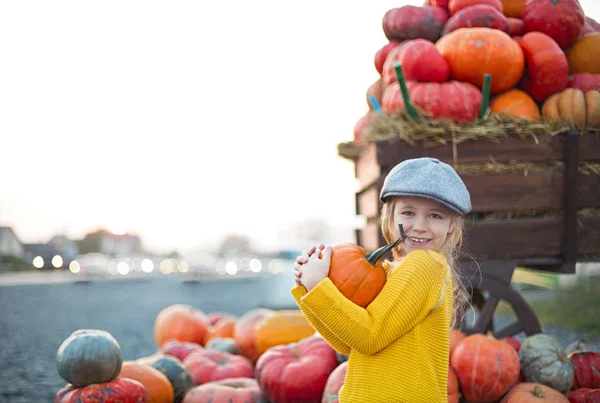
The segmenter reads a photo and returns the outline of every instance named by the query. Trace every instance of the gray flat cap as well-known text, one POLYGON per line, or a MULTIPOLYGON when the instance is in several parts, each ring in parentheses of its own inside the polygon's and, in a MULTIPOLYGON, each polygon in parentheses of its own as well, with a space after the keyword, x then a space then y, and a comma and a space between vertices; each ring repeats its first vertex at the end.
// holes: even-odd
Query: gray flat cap
POLYGON ((451 166, 434 158, 425 157, 405 160, 394 167, 386 177, 380 195, 380 199, 383 203, 390 196, 418 196, 434 200, 441 203, 461 215, 471 211, 470 195, 463 181, 451 166))

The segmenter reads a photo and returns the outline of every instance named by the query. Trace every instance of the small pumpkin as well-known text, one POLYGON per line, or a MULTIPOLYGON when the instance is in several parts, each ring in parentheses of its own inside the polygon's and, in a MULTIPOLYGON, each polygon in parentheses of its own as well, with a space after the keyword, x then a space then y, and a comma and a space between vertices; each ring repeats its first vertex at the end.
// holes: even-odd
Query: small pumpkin
POLYGON ((405 79, 409 80, 425 82, 443 82, 448 80, 450 74, 448 62, 444 58, 439 52, 433 42, 423 39, 416 39, 414 40, 405 41, 400 49, 390 54, 384 65, 383 76, 383 88, 387 88, 390 84, 397 82, 397 77, 395 67, 395 62, 400 62, 405 79))
POLYGON ((523 374, 527 382, 538 383, 548 386, 562 393, 566 392, 571 388, 574 376, 573 365, 565 353, 563 346, 553 337, 546 334, 541 333, 527 337, 523 343, 519 352, 519 357, 521 364, 523 374))
POLYGON ((542 107, 542 113, 543 117, 550 121, 572 121, 576 123, 581 127, 600 127, 600 92, 595 90, 584 92, 580 90, 572 88, 567 88, 561 92, 553 95, 546 100, 542 107))
POLYGON ((467 400, 483 403, 489 403, 497 401, 517 382, 520 369, 519 358, 513 347, 503 342, 481 334, 472 334, 459 343, 453 351, 450 364, 457 376, 462 387, 462 393, 467 400))
POLYGON ((578 1, 579 0, 528 0, 525 4, 522 18, 525 32, 531 32, 536 31, 541 32, 549 36, 557 42, 561 49, 565 49, 575 43, 579 37, 584 24, 584 13, 578 1))
POLYGON ((157 359, 151 364, 153 368, 157 369, 167 377, 173 388, 174 396, 174 403, 181 403, 184 397, 189 390, 194 387, 194 384, 190 373, 180 361, 173 357, 165 356, 157 359))
POLYGON ((481 5, 486 5, 492 7, 501 13, 503 12, 503 6, 501 0, 450 0, 448 7, 450 12, 450 15, 453 16, 462 10, 469 7, 481 5))
POLYGON ((532 383, 522 382, 524 383, 519 383, 512 387, 504 397, 500 401, 500 403, 533 403, 537 402, 544 403, 569 403, 568 399, 561 393, 543 384, 532 383))
POLYGON ((503 12, 505 16, 509 17, 518 18, 520 19, 522 17, 525 5, 527 0, 500 0, 503 6, 503 12))
POLYGON ((592 90, 596 90, 600 91, 600 74, 581 73, 577 73, 571 76, 570 75, 567 87, 571 88, 575 88, 585 92, 592 90))
POLYGON ((568 62, 570 74, 583 73, 600 74, 600 46, 600 32, 595 32, 583 36, 568 50, 566 54, 568 62))
POLYGON ((91 329, 80 329, 75 331, 60 345, 56 355, 58 374, 66 381, 76 387, 82 387, 92 384, 106 383, 116 378, 120 373, 123 360, 121 349, 118 343, 111 334, 103 330, 91 329))
POLYGON ((433 42, 439 39, 444 25, 448 18, 448 13, 443 8, 428 6, 419 7, 417 6, 408 5, 388 10, 383 16, 382 25, 385 36, 390 40, 402 41, 409 39, 426 39, 433 42))
POLYGON ((458 81, 465 81, 471 83, 481 89, 486 72, 492 76, 490 89, 492 93, 499 93, 514 87, 522 77, 524 70, 524 56, 521 48, 507 33, 494 29, 477 27, 479 28, 460 28, 444 36, 436 43, 436 47, 449 63, 451 78, 458 81))
POLYGON ((248 311, 239 317, 236 324, 234 332, 234 337, 238 354, 249 358, 255 364, 260 355, 256 348, 254 329, 257 323, 261 322, 266 317, 274 314, 274 310, 263 308, 255 308, 248 311))
POLYGON ((502 13, 502 12, 492 6, 485 4, 480 4, 467 7, 460 10, 449 19, 445 25, 443 32, 444 35, 460 28, 485 27, 500 30, 511 35, 509 21, 502 13))
POLYGON ((181 341, 191 342, 204 345, 204 340, 209 327, 210 319, 201 311, 191 306, 183 304, 174 304, 165 308, 157 315, 154 326, 154 331, 155 339, 159 347, 169 340, 173 339, 181 341))
POLYGON ((538 120, 540 117, 540 111, 535 101, 524 91, 517 89, 512 89, 496 96, 490 104, 490 109, 495 115, 504 114, 511 116, 529 120, 538 120))
POLYGON ((314 334, 315 330, 300 310, 280 310, 266 317, 255 326, 254 331, 255 345, 257 352, 261 355, 270 348, 275 346, 297 342, 314 334))
POLYGON ((232 354, 237 354, 237 350, 235 340, 234 338, 222 338, 218 337, 212 339, 206 344, 205 348, 208 350, 214 350, 222 352, 226 352, 232 354))
POLYGON ((54 403, 149 403, 146 387, 136 380, 125 378, 118 378, 109 382, 94 384, 78 388, 73 385, 67 385, 58 391, 55 397, 54 403))
POLYGON ((161 372, 150 365, 142 364, 136 361, 125 361, 122 366, 119 378, 126 378, 135 380, 141 383, 146 389, 148 397, 147 399, 147 403, 172 403, 174 398, 173 388, 168 378, 161 372))
POLYGON ((526 61, 527 71, 521 82, 522 88, 536 100, 541 101, 565 88, 568 81, 568 64, 567 59, 564 53, 552 38, 545 34, 538 32, 531 32, 524 35, 520 42, 526 61))
POLYGON ((584 388, 596 389, 600 389, 600 353, 591 351, 586 352, 580 352, 572 354, 569 358, 573 365, 574 371, 574 381, 572 387, 573 390, 584 388))

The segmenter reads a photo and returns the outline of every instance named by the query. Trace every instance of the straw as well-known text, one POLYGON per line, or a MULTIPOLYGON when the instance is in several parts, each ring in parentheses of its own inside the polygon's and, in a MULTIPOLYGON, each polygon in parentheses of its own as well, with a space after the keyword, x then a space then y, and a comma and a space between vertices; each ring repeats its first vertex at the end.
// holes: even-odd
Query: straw
POLYGON ((487 111, 489 103, 490 93, 491 79, 491 75, 487 73, 484 76, 484 80, 482 92, 483 96, 480 113, 479 114, 479 119, 483 119, 487 111))
POLYGON ((382 116, 385 116, 385 114, 382 109, 374 95, 370 95, 369 98, 370 103, 375 112, 382 116))
POLYGON ((417 117, 416 111, 410 100, 410 95, 409 95, 406 83, 402 69, 401 63, 395 61, 394 66, 396 73, 397 78, 400 86, 406 110, 409 116, 413 119, 417 117))

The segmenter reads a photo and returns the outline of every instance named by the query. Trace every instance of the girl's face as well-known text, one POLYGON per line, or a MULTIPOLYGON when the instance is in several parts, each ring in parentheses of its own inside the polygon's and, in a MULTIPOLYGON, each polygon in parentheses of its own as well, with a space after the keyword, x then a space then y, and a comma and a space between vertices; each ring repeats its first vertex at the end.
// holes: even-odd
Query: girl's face
POLYGON ((408 197, 403 196, 395 198, 394 214, 393 221, 394 234, 396 239, 400 236, 398 227, 401 223, 407 238, 403 244, 404 251, 403 256, 413 251, 422 249, 429 250, 440 251, 449 233, 453 232, 453 218, 456 214, 451 210, 442 204, 430 199, 419 197, 408 197))

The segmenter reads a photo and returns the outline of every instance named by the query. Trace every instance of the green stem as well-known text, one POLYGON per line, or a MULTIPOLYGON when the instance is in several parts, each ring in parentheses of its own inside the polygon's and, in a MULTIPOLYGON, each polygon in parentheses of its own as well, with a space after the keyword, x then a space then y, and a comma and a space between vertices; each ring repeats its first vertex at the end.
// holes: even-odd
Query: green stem
POLYGON ((486 113, 488 108, 490 95, 491 80, 492 76, 488 73, 487 72, 484 76, 484 80, 482 92, 483 97, 480 111, 479 116, 480 120, 481 118, 482 120, 486 113))
POLYGON ((417 117, 416 109, 414 107, 411 102, 402 68, 401 63, 395 61, 394 66, 396 74, 401 90, 406 110, 409 116, 413 119, 417 117))
POLYGON ((373 251, 365 256, 365 258, 371 265, 375 266, 380 259, 387 253, 394 248, 400 243, 404 241, 406 238, 403 228, 402 224, 399 224, 400 233, 400 237, 394 242, 386 245, 373 251))

